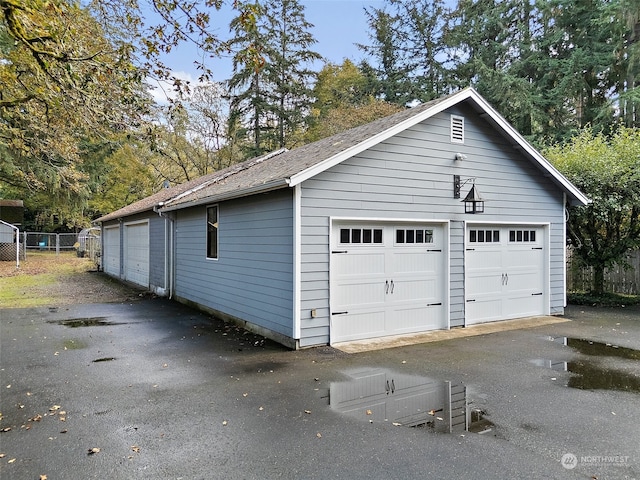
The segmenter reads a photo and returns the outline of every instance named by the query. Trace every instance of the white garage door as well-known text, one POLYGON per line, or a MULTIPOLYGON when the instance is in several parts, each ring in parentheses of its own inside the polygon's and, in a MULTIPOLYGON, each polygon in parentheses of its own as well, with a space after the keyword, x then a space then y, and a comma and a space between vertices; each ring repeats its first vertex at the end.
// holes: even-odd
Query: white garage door
POLYGON ((148 221, 143 223, 125 224, 124 237, 125 246, 124 257, 124 272, 125 280, 147 287, 149 286, 149 234, 148 221))
POLYGON ((467 325, 492 321, 542 315, 547 313, 548 295, 546 289, 548 274, 545 267, 546 261, 545 228, 535 226, 490 226, 468 226, 466 234, 465 271, 465 313, 467 325))
POLYGON ((104 264, 103 265, 103 270, 107 273, 116 276, 120 276, 120 229, 118 225, 113 227, 107 227, 104 229, 103 250, 102 256, 104 264))
POLYGON ((334 225, 332 243, 331 286, 331 343, 446 328, 447 324, 445 289, 447 282, 445 271, 444 230, 441 225, 369 225, 340 223, 334 225))

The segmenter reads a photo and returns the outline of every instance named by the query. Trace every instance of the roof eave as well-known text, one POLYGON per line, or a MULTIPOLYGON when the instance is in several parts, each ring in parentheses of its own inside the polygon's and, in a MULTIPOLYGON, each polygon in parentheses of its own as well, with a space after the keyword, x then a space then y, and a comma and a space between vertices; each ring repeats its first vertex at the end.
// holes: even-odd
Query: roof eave
POLYGON ((190 201, 178 203, 172 205, 171 202, 165 202, 164 206, 159 206, 157 210, 162 213, 179 210, 192 207, 220 202, 267 192, 284 188, 289 186, 289 179, 280 179, 244 189, 240 189, 218 195, 213 195, 204 197, 190 201))

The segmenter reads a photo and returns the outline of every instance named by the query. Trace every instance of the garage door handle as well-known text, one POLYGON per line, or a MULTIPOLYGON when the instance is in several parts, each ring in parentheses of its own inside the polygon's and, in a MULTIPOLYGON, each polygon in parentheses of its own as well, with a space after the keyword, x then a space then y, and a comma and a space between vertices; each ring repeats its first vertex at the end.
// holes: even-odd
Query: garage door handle
POLYGON ((439 306, 443 304, 440 302, 438 303, 432 303, 427 305, 428 307, 433 306, 439 306))
POLYGON ((389 290, 389 281, 387 281, 389 280, 385 281, 385 294, 388 294, 389 290))
POLYGON ((345 250, 343 251, 333 251, 330 253, 335 254, 344 254, 349 253, 345 250))
POLYGON ((532 296, 540 296, 544 294, 541 292, 537 292, 539 293, 533 293, 532 296))
POLYGON ((332 315, 339 315, 348 314, 348 311, 343 311, 339 312, 332 312, 332 315))
POLYGON ((394 290, 394 283, 392 279, 391 281, 391 294, 393 294, 394 290))
POLYGON ((427 249, 427 252, 442 252, 442 250, 440 249, 427 249))
POLYGON ((532 247, 532 250, 543 250, 543 248, 541 247, 532 247))

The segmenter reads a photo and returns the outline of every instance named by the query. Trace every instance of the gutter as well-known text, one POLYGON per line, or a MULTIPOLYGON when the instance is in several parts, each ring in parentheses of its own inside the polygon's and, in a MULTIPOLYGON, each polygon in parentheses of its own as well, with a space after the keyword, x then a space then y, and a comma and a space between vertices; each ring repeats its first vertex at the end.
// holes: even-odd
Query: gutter
MULTIPOLYGON (((159 212, 168 212, 201 205, 214 203, 248 196, 260 193, 264 193, 290 186, 290 182, 289 179, 279 179, 267 183, 218 195, 208 196, 188 202, 179 203, 174 205, 162 206, 159 208, 159 212)), ((177 196, 171 203, 178 198, 177 196)))
POLYGON ((153 211, 158 214, 161 218, 165 219, 165 233, 164 237, 165 247, 165 288, 169 289, 168 296, 169 299, 173 299, 174 287, 174 243, 173 239, 174 225, 174 219, 159 210, 164 204, 164 202, 160 202, 153 207, 153 211), (167 227, 167 222, 168 224, 168 230, 167 227))

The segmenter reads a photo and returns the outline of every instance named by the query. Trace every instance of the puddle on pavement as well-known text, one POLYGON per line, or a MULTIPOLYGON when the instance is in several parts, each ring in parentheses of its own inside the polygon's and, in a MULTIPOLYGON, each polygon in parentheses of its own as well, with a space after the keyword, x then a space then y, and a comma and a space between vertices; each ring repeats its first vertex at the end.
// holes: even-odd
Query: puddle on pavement
POLYGON ((83 327, 104 326, 121 325, 125 323, 122 323, 109 321, 106 317, 91 317, 87 318, 69 319, 64 320, 54 321, 50 321, 47 323, 57 324, 73 328, 83 327))
MULTIPOLYGON (((570 361, 560 361, 544 359, 535 359, 530 361, 539 366, 562 372, 565 371, 573 374, 568 381, 567 386, 572 388, 594 390, 613 390, 635 392, 640 392, 640 377, 631 373, 618 369, 606 368, 591 361, 576 360, 570 361)), ((640 360, 640 350, 633 349, 612 344, 568 337, 547 337, 547 339, 571 348, 584 355, 595 357, 611 357, 629 360, 640 360)))
POLYGON ((436 432, 451 433, 463 433, 467 431, 483 434, 493 431, 495 427, 486 417, 486 412, 471 407, 467 397, 467 387, 461 383, 436 380, 430 378, 403 374, 384 369, 363 369, 346 373, 351 377, 350 381, 330 383, 329 402, 333 410, 360 420, 370 422, 386 422, 398 426, 427 428, 436 432))
POLYGON ((640 360, 640 350, 637 350, 608 343, 598 342, 583 339, 568 337, 548 337, 549 340, 572 348, 583 354, 593 356, 609 356, 634 360, 640 360))
POLYGON ((102 357, 104 358, 99 358, 92 361, 92 363, 96 363, 105 362, 116 360, 116 358, 114 357, 102 357))
POLYGON ((640 377, 628 372, 615 369, 609 369, 587 361, 556 361, 544 359, 535 359, 530 361, 537 366, 549 368, 555 371, 565 372, 569 372, 573 374, 569 379, 566 385, 572 388, 591 390, 613 390, 635 392, 640 392, 640 377))

